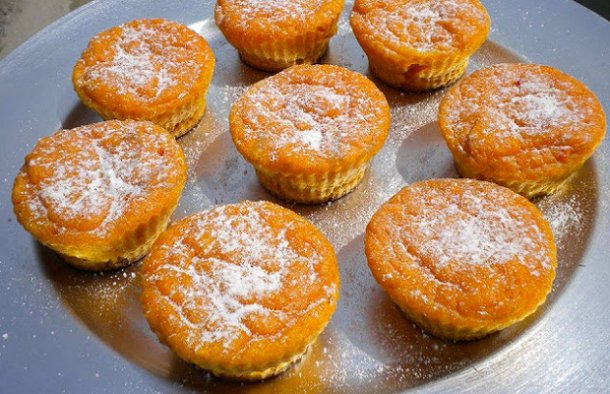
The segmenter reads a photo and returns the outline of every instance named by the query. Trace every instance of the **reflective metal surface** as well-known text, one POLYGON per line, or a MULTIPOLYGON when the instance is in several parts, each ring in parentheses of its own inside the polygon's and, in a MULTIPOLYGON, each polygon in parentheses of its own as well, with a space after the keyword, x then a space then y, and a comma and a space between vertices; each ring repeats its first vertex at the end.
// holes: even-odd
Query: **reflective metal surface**
MULTIPOLYGON (((374 282, 363 255, 363 234, 366 223, 381 203, 405 185, 420 179, 456 176, 451 157, 441 137, 436 121, 437 104, 444 91, 416 95, 400 93, 376 81, 392 105, 392 130, 388 140, 358 189, 336 202, 317 207, 280 203, 310 218, 329 237, 338 254, 342 284, 341 297, 336 314, 306 360, 282 376, 262 383, 242 385, 220 381, 178 359, 151 334, 139 306, 138 264, 122 271, 97 275, 72 270, 47 249, 38 245, 15 221, 10 202, 11 183, 26 154, 38 138, 53 131, 98 121, 99 117, 81 105, 72 90, 70 79, 72 66, 91 36, 107 27, 138 17, 160 16, 186 23, 205 37, 216 52, 217 67, 208 97, 207 113, 197 128, 179 140, 187 155, 190 177, 174 219, 220 204, 249 199, 274 199, 258 185, 253 169, 239 155, 231 143, 227 123, 228 109, 246 86, 269 75, 244 66, 213 24, 211 1, 195 0, 175 2, 140 0, 128 3, 112 0, 87 5, 50 26, 0 63, 0 117, 3 121, 0 149, 0 212, 2 245, 0 260, 0 392, 159 392, 205 391, 218 392, 394 392, 415 389, 439 391, 602 391, 609 386, 610 360, 608 349, 610 314, 608 307, 610 271, 608 253, 610 188, 609 149, 607 141, 562 192, 536 202, 552 224, 559 246, 559 267, 554 289, 547 303, 529 320, 477 342, 449 343, 425 335, 405 319, 374 282)), ((506 2, 485 0, 495 26, 490 39, 473 59, 469 71, 497 62, 532 61, 557 66, 588 83, 609 112, 610 24, 568 1, 549 0, 532 3, 525 0, 506 2)), ((342 65, 368 75, 366 58, 353 37, 346 18, 351 7, 348 3, 337 35, 322 62, 342 65)))

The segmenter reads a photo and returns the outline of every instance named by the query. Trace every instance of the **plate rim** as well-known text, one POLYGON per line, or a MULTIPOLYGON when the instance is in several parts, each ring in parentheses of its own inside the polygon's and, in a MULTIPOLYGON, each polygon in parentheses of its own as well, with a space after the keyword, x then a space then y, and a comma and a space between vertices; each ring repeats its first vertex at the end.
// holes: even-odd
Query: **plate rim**
MULTIPOLYGON (((47 40, 55 40, 62 30, 76 29, 69 24, 77 24, 79 18, 90 15, 103 9, 126 6, 121 0, 95 0, 65 15, 47 26, 32 36, 0 61, 0 86, 3 86, 3 81, 10 77, 11 73, 20 71, 15 67, 25 60, 29 51, 33 51, 47 40)), ((527 6, 534 8, 538 7, 551 6, 556 10, 573 10, 576 16, 579 15, 590 21, 595 28, 606 32, 610 41, 610 23, 601 16, 578 3, 571 0, 541 0, 537 5, 533 5, 527 0, 517 0, 510 3, 513 7, 530 10, 527 6)), ((472 383, 477 377, 478 372, 465 371, 461 369, 449 375, 414 388, 422 391, 434 389, 447 390, 461 386, 463 382, 472 383), (455 381, 459 379, 462 383, 455 381)), ((499 29, 493 29, 490 39, 495 42, 522 56, 524 49, 521 39, 505 37, 505 30, 499 29)), ((564 302, 566 297, 573 292, 579 281, 583 280, 582 272, 577 271, 566 285, 555 301, 555 305, 546 313, 549 315, 558 309, 557 304, 564 302)), ((507 345, 488 358, 475 363, 478 368, 479 364, 482 370, 492 368, 507 353, 513 350, 511 346, 507 345)), ((525 336, 531 336, 542 329, 541 325, 549 317, 545 316, 530 327, 527 332, 520 337, 519 341, 526 342, 525 336)), ((597 174, 601 183, 608 187, 610 177, 597 167, 597 174)), ((141 5, 146 3, 149 7, 154 7, 150 4, 164 3, 163 1, 137 0, 132 1, 130 5, 141 5)), ((608 151, 608 137, 606 137, 596 156, 608 151)), ((3 176, 7 176, 11 182, 15 175, 12 170, 5 172, 9 168, 3 168, 3 176)), ((537 57, 542 57, 546 56, 543 50, 536 54, 525 56, 532 61, 537 57)), ((610 48, 607 53, 602 55, 608 58, 602 60, 610 70, 610 48)), ((603 218, 602 225, 607 222, 607 214, 608 208, 600 210, 603 218)), ((604 98, 610 97, 610 88, 601 86, 599 90, 604 90, 604 98)), ((202 7, 211 5, 211 1, 201 0, 197 2, 202 7)), ((607 113, 610 100, 600 99, 607 113)), ((493 5, 487 9, 492 9, 502 3, 508 3, 501 0, 495 0, 493 5)), ((608 199, 608 192, 604 190, 600 194, 600 199, 608 199)), ((588 250, 583 257, 583 260, 593 258, 588 250)), ((13 259, 2 256, 2 262, 6 264, 13 259)), ((0 361, 6 362, 7 355, 3 352, 0 361)), ((520 20, 524 24, 530 23, 531 18, 520 20)), ((533 13, 533 19, 538 21, 539 14, 533 13)), ((580 79, 586 79, 576 73, 570 72, 580 79)), ((595 228, 592 233, 599 235, 599 229, 595 228)), ((606 322, 610 322, 609 315, 606 311, 606 322)), ((119 356, 123 363, 130 363, 119 356)), ((484 388, 479 385, 474 385, 479 389, 484 388)), ((595 226, 600 227, 599 219, 595 226)), ((0 140, 4 141, 6 137, 2 136, 0 140)), ((492 1, 484 2, 486 6, 492 1)), ((609 361, 610 357, 606 356, 605 360, 609 361)), ((6 104, 2 98, 2 106, 6 104)), ((607 268, 605 275, 609 277, 607 268)), ((529 24, 529 30, 534 29, 529 24)), ((554 65, 557 61, 548 64, 554 65)), ((596 90, 596 95, 601 96, 596 90)), ((595 160, 597 164, 601 160, 595 160)), ((70 317, 69 312, 65 312, 70 317)))

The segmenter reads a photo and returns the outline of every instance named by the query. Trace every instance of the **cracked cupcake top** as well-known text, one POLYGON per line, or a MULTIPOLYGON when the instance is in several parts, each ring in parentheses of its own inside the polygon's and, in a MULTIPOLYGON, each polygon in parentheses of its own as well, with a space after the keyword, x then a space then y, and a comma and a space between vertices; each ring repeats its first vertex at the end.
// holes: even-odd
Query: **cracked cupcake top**
POLYGON ((490 20, 485 8, 476 0, 356 0, 350 21, 356 35, 362 40, 377 42, 388 50, 399 54, 403 52, 438 52, 447 53, 456 52, 465 53, 474 52, 482 43, 485 39, 489 30, 490 20))
POLYGON ((323 65, 304 65, 293 67, 258 83, 249 88, 232 107, 230 117, 231 133, 238 149, 246 159, 256 165, 262 163, 269 168, 281 168, 285 171, 303 168, 313 171, 341 166, 345 163, 363 162, 369 159, 381 148, 388 134, 390 117, 388 104, 384 96, 371 81, 362 75, 337 66, 323 65))
POLYGON ((143 266, 143 297, 146 313, 152 327, 171 347, 188 360, 203 365, 211 364, 213 360, 230 364, 237 363, 251 357, 267 358, 275 362, 293 352, 303 351, 308 340, 322 330, 335 308, 339 289, 338 272, 334 252, 330 244, 314 226, 293 212, 268 202, 246 202, 218 207, 202 213, 190 216, 174 224, 160 237, 143 266))
POLYGON ((163 129, 149 122, 125 121, 108 121, 57 132, 41 139, 26 157, 25 163, 17 177, 13 193, 13 199, 19 219, 29 231, 44 242, 52 243, 59 240, 63 243, 86 242, 98 243, 108 238, 118 237, 128 229, 135 230, 140 222, 148 220, 168 204, 173 207, 177 202, 186 178, 186 163, 181 149, 173 137, 163 129))
POLYGON ((550 227, 538 209, 525 198, 505 188, 491 183, 465 179, 440 179, 414 183, 400 191, 375 213, 366 230, 366 252, 371 270, 377 280, 399 304, 431 316, 445 316, 449 319, 481 321, 509 321, 521 313, 535 309, 549 290, 555 274, 556 251, 550 227))

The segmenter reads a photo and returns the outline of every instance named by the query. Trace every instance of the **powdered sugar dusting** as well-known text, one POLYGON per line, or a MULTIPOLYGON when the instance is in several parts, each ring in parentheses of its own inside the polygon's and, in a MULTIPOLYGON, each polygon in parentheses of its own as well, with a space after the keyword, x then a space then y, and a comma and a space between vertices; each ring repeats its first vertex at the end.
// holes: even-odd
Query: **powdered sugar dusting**
POLYGON ((351 131, 356 130, 353 123, 365 121, 365 114, 349 111, 350 97, 335 92, 332 88, 317 85, 296 84, 287 89, 271 85, 268 89, 260 90, 248 98, 248 102, 254 104, 256 115, 268 117, 271 127, 264 130, 253 123, 247 131, 246 138, 261 138, 260 133, 273 133, 273 139, 265 139, 271 141, 273 150, 289 146, 299 151, 321 153, 331 156, 340 154, 343 150, 342 143, 346 142, 351 135, 351 131))
POLYGON ((255 144, 264 146, 274 153, 284 150, 324 158, 334 158, 343 156, 355 146, 360 146, 363 140, 385 132, 379 125, 384 118, 384 110, 388 105, 366 93, 359 84, 352 87, 353 79, 346 74, 333 71, 316 73, 318 80, 313 84, 307 76, 301 76, 296 68, 261 82, 241 97, 237 104, 244 127, 243 140, 248 144, 255 144))
MULTIPOLYGON (((497 188, 485 190, 485 195, 471 186, 459 194, 449 188, 433 188, 416 184, 410 187, 409 197, 420 201, 421 208, 414 212, 403 211, 402 221, 393 228, 393 238, 402 240, 402 244, 413 246, 408 253, 417 261, 432 262, 437 270, 448 266, 458 269, 464 265, 489 265, 516 262, 528 267, 535 276, 539 275, 538 269, 548 270, 552 268, 552 262, 545 248, 541 247, 546 241, 544 234, 536 223, 520 205, 511 204, 511 199, 519 198, 504 190, 497 188)), ((397 247, 391 243, 390 248, 397 247)))
POLYGON ((119 86, 119 91, 125 93, 131 89, 135 94, 135 90, 144 88, 156 79, 155 97, 168 87, 175 85, 176 83, 160 56, 155 56, 151 47, 144 38, 156 35, 153 29, 137 27, 124 27, 120 38, 114 48, 115 53, 112 63, 92 70, 89 75, 93 78, 103 78, 107 80, 119 79, 123 82, 119 86))
POLYGON ((497 115, 484 131, 486 133, 495 133, 499 130, 505 130, 513 135, 519 133, 532 134, 543 133, 546 129, 566 126, 583 121, 582 111, 570 110, 575 107, 572 98, 557 88, 551 87, 549 81, 544 81, 534 76, 530 82, 517 87, 499 89, 504 94, 498 98, 499 103, 497 107, 492 110, 492 115, 497 115))
POLYGON ((426 0, 422 1, 382 2, 363 13, 362 17, 368 32, 376 36, 380 35, 393 50, 405 46, 421 51, 451 51, 461 47, 468 41, 467 37, 477 34, 482 28, 487 17, 484 11, 473 5, 472 1, 454 0, 426 0))
POLYGON ((88 231, 102 236, 117 217, 124 214, 132 204, 147 204, 147 198, 152 191, 172 188, 179 174, 179 168, 171 161, 176 159, 169 152, 177 147, 168 134, 153 129, 153 124, 128 121, 101 123, 58 132, 41 140, 29 156, 23 171, 29 182, 26 203, 37 221, 53 223, 58 233, 74 231, 88 231))
POLYGON ((556 243, 559 250, 569 245, 575 237, 575 235, 583 230, 583 219, 585 216, 585 211, 576 196, 566 196, 558 193, 547 197, 538 202, 538 206, 544 214, 550 225, 554 234, 556 243))
POLYGON ((174 309, 182 324, 190 327, 188 341, 191 346, 202 346, 207 343, 219 342, 228 350, 236 340, 245 335, 253 341, 281 334, 282 329, 267 335, 251 325, 251 319, 258 319, 287 327, 295 323, 302 316, 324 302, 330 302, 337 289, 334 284, 323 286, 323 296, 310 304, 295 308, 295 299, 303 296, 303 291, 307 292, 320 286, 316 267, 322 259, 315 239, 305 249, 296 249, 287 236, 291 228, 303 225, 297 222, 290 222, 280 229, 271 225, 273 214, 264 202, 245 202, 237 205, 219 207, 190 218, 189 230, 164 250, 164 259, 169 262, 156 268, 151 280, 175 276, 182 278, 181 282, 189 285, 173 288, 165 298, 174 309), (270 300, 275 297, 285 298, 285 305, 279 306, 270 300))
MULTIPOLYGON (((574 87, 570 83, 559 80, 539 66, 529 65, 529 70, 523 70, 522 66, 504 65, 497 65, 479 74, 484 82, 479 86, 471 86, 465 81, 461 98, 446 112, 450 127, 459 131, 471 129, 476 125, 483 136, 488 135, 498 139, 515 138, 522 140, 538 135, 554 133, 558 128, 561 132, 552 143, 559 146, 572 137, 573 130, 585 125, 592 114, 592 107, 576 101, 576 97, 572 93, 574 87)), ((587 102, 592 103, 591 97, 587 102)))
POLYGON ((216 19, 219 24, 224 22, 233 24, 233 26, 240 26, 245 29, 258 25, 262 25, 265 29, 278 29, 277 24, 286 21, 290 21, 303 23, 317 14, 320 9, 329 1, 327 0, 293 0, 289 1, 281 0, 221 0, 217 2, 216 15, 216 19))
POLYGON ((201 71, 201 63, 195 60, 198 36, 193 32, 191 38, 179 31, 183 27, 174 22, 164 21, 157 26, 143 19, 119 26, 120 34, 113 36, 112 29, 97 36, 92 41, 90 46, 110 45, 103 54, 103 60, 96 60, 87 67, 83 76, 77 83, 95 86, 103 84, 113 87, 118 93, 146 101, 153 100, 180 84, 180 95, 184 95, 201 71))

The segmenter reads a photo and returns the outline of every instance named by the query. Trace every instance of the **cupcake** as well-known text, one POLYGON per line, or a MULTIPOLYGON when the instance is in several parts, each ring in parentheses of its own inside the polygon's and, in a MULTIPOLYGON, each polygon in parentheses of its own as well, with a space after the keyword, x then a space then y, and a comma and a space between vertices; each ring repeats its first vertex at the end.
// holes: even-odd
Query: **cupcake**
POLYGON ((238 150, 255 168, 260 182, 272 193, 282 199, 304 203, 318 203, 336 199, 351 191, 362 179, 369 162, 382 146, 387 136, 390 124, 390 111, 385 97, 372 82, 362 75, 337 66, 325 65, 299 65, 284 71, 253 85, 236 101, 231 109, 229 120, 232 137, 238 150))
POLYGON ((183 152, 171 134, 150 122, 122 121, 115 120, 59 131, 38 141, 33 150, 27 155, 14 183, 12 199, 17 219, 39 242, 55 251, 74 267, 95 271, 119 268, 140 259, 146 254, 155 240, 165 228, 177 204, 186 179, 186 164, 183 152))
POLYGON ((105 119, 130 119, 151 121, 163 127, 178 138, 195 126, 204 113, 206 103, 205 96, 212 77, 215 60, 211 49, 203 38, 182 24, 161 19, 139 19, 107 30, 95 36, 75 65, 72 77, 74 88, 84 104, 98 113, 105 119))
POLYGON ((532 314, 544 301, 551 289, 557 264, 556 249, 551 228, 539 210, 528 200, 506 188, 487 182, 465 179, 437 179, 414 183, 398 192, 376 212, 367 227, 365 237, 365 250, 369 266, 377 282, 408 317, 428 333, 449 340, 468 340, 478 338, 509 326, 532 314))
POLYGON ((215 9, 215 22, 226 38, 238 51, 243 61, 255 68, 275 72, 297 64, 314 63, 326 52, 330 38, 337 32, 337 22, 343 7, 344 0, 218 0, 215 9))
POLYGON ((440 127, 444 138, 454 157, 457 169, 462 176, 496 182, 530 198, 553 192, 591 156, 604 138, 606 127, 605 115, 601 105, 595 96, 583 83, 551 67, 532 64, 499 64, 475 72, 450 89, 441 101, 439 115, 440 127))
POLYGON ((339 291, 339 274, 334 250, 328 241, 314 225, 293 212, 268 202, 245 202, 222 206, 185 218, 173 224, 160 237, 141 267, 143 308, 148 322, 161 341, 168 346, 181 358, 223 378, 246 381, 260 380, 278 374, 303 357, 327 324, 336 307, 339 291))
POLYGON ((485 41, 490 29, 490 18, 482 4, 477 0, 451 0, 447 1, 427 0, 356 0, 350 19, 355 36, 368 58, 371 71, 380 79, 389 85, 401 89, 413 91, 423 91, 432 90, 450 84, 462 76, 466 69, 470 57, 485 41))

